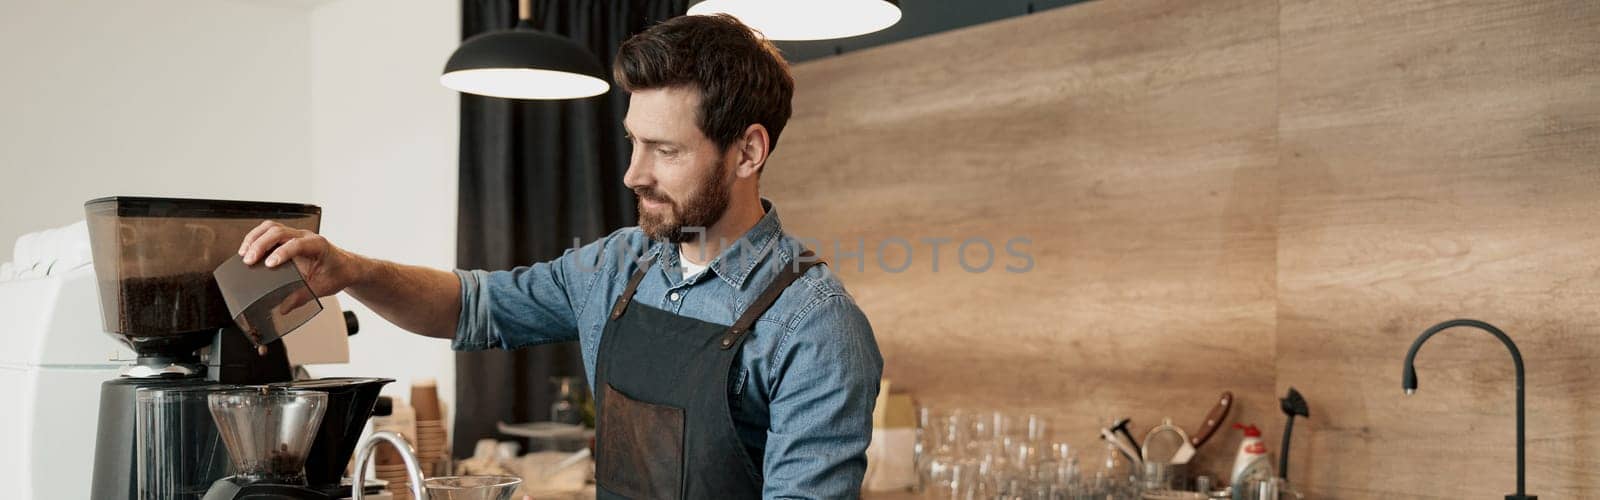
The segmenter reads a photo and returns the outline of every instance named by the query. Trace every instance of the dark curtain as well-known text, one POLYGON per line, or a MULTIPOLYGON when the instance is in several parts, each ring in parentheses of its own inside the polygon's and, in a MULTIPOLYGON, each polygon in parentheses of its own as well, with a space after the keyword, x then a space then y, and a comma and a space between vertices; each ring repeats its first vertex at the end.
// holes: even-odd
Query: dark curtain
MULTIPOLYGON (((622 128, 628 96, 614 86, 608 94, 582 100, 549 102, 509 100, 462 94, 460 106, 460 156, 457 266, 464 269, 508 269, 558 257, 578 239, 586 243, 636 222, 635 199, 622 182, 630 153, 622 128)), ((555 392, 551 377, 584 375, 576 341, 510 351, 457 353, 454 455, 469 456, 477 439, 500 438, 495 424, 547 420, 555 392)), ((620 42, 654 23, 686 13, 688 0, 533 0, 532 21, 538 29, 570 37, 598 56, 608 72, 620 42)), ((517 20, 517 0, 463 0, 462 38, 489 31, 512 28, 517 20)))

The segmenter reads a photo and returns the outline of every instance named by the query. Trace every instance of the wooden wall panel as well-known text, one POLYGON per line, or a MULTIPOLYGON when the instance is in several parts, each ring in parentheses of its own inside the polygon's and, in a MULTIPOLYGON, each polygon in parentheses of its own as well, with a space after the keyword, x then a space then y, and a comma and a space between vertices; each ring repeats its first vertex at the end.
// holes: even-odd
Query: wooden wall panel
MULTIPOLYGON (((818 240, 824 257, 866 241, 867 259, 833 257, 835 267, 872 321, 886 359, 886 376, 932 405, 1035 411, 1053 415, 1058 437, 1101 454, 1096 430, 1105 417, 1132 416, 1141 434, 1167 414, 1193 429, 1221 390, 1232 389, 1245 401, 1240 417, 1268 425, 1280 419, 1272 398, 1276 219, 1276 6, 1271 0, 1183 1, 1134 0, 1091 3, 796 66, 796 111, 765 174, 763 192, 777 203, 789 231, 818 240), (954 259, 956 243, 974 237, 993 241, 999 255, 993 270, 969 274, 954 259), (910 269, 895 274, 879 267, 874 249, 896 238, 914 242, 910 269), (1007 273, 1002 267, 1022 264, 1005 253, 1003 243, 1024 236, 1035 267, 1026 273, 1007 273), (929 238, 947 238, 936 272, 929 238)), ((1220 469, 1229 466, 1233 434, 1223 434, 1203 452, 1220 469)), ((904 246, 884 245, 890 266, 905 262, 904 246)))
MULTIPOLYGON (((796 114, 773 159, 764 186, 792 232, 820 240, 825 255, 866 242, 867 259, 835 256, 835 265, 877 328, 890 378, 935 406, 999 407, 1054 415, 1059 436, 1084 448, 1093 444, 1098 419, 1127 414, 1145 426, 1168 414, 1189 425, 1216 391, 1233 388, 1242 398, 1241 420, 1263 423, 1275 451, 1282 420, 1274 398, 1292 385, 1309 397, 1314 417, 1299 426, 1292 478, 1313 498, 1498 498, 1514 489, 1511 367, 1503 348, 1480 331, 1449 332, 1435 339, 1419 356, 1420 392, 1407 398, 1398 387, 1404 350, 1422 329, 1446 318, 1473 317, 1499 325, 1519 341, 1528 364, 1529 491, 1547 498, 1600 497, 1600 341, 1600 23, 1600 2, 1578 0, 1386 2, 1104 0, 797 66, 796 114), (1030 237, 1031 272, 965 273, 946 243, 937 273, 925 238, 1006 238, 1030 237), (872 248, 891 237, 915 242, 911 269, 895 274, 878 268, 872 248)), ((1228 435, 1204 453, 1213 473, 1227 466, 1233 440, 1228 435)), ((890 264, 905 257, 889 245, 890 264)))
POLYGON ((1282 87, 1278 293, 1278 386, 1296 385, 1314 405, 1309 437, 1294 477, 1320 498, 1498 498, 1514 490, 1513 376, 1509 358, 1501 344, 1474 329, 1447 333, 1431 341, 1418 357, 1419 392, 1407 398, 1399 387, 1405 349, 1424 328, 1455 316, 1483 319, 1506 330, 1519 344, 1528 365, 1529 491, 1545 498, 1590 498, 1600 495, 1600 368, 1600 137, 1600 1, 1332 2, 1285 0, 1282 4, 1282 87))

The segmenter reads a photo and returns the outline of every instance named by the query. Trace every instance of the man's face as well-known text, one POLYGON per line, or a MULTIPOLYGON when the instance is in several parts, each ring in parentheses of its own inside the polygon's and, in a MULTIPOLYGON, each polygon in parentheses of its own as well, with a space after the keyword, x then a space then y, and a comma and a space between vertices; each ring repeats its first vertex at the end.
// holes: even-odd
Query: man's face
POLYGON ((677 243, 691 240, 704 233, 682 232, 682 228, 708 228, 721 218, 731 198, 732 179, 723 153, 697 126, 700 97, 697 90, 685 86, 633 91, 624 125, 629 134, 632 146, 630 165, 624 179, 625 183, 638 197, 639 225, 653 239, 677 243))

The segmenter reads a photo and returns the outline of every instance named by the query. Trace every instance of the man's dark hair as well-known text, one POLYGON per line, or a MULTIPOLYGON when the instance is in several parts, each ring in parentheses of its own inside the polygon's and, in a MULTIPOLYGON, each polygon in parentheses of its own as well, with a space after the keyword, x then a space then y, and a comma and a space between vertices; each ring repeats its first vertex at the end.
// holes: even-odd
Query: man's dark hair
POLYGON ((699 90, 701 98, 698 120, 699 129, 723 151, 735 142, 749 125, 758 123, 766 127, 770 140, 768 151, 774 150, 780 134, 790 116, 794 83, 786 62, 776 47, 732 16, 719 14, 679 16, 657 24, 631 37, 620 46, 614 65, 614 77, 622 88, 630 92, 687 85, 699 90))

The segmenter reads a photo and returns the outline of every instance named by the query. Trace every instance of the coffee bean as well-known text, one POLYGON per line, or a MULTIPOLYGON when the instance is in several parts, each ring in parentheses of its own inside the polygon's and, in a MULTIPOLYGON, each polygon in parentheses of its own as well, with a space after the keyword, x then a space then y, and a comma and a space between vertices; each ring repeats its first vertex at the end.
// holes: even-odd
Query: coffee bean
POLYGON ((208 273, 190 273, 168 276, 129 278, 113 282, 103 282, 101 286, 114 286, 120 289, 117 332, 136 337, 156 337, 173 336, 195 331, 224 327, 232 323, 232 318, 212 275, 208 273))

